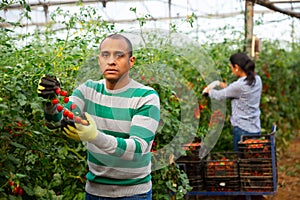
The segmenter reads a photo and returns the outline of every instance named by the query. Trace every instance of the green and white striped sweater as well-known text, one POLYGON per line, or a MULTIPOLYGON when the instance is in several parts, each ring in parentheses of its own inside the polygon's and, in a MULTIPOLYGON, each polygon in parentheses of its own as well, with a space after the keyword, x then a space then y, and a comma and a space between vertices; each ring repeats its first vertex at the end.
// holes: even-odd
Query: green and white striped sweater
POLYGON ((159 97, 156 91, 150 87, 141 84, 133 80, 130 81, 128 85, 120 89, 114 90, 108 90, 105 86, 105 80, 95 81, 89 80, 76 89, 71 96, 67 108, 73 103, 77 105, 75 113, 88 112, 94 119, 98 129, 98 135, 95 140, 87 143, 89 171, 86 176, 87 178, 86 191, 94 195, 112 197, 126 196, 148 192, 151 188, 151 148, 160 118, 160 106, 159 97))

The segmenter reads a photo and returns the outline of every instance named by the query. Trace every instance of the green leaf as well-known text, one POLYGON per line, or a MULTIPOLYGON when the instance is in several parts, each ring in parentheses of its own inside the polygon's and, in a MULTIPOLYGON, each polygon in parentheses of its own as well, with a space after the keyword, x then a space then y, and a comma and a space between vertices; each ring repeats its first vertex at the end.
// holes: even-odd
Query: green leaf
POLYGON ((5 104, 0 104, 0 108, 8 109, 8 106, 5 104))
POLYGON ((28 187, 25 185, 23 185, 23 188, 27 195, 28 193, 29 196, 33 196, 34 195, 34 191, 29 187, 28 187))
POLYGON ((43 135, 43 133, 38 131, 33 131, 34 134, 39 135, 43 135))
POLYGON ((23 178, 28 176, 25 174, 16 173, 15 176, 19 178, 23 178))
POLYGON ((11 141, 10 144, 13 146, 18 147, 16 148, 26 149, 26 147, 16 142, 11 141))
POLYGON ((17 158, 16 158, 12 155, 8 155, 8 157, 7 158, 15 164, 18 164, 19 162, 17 158))

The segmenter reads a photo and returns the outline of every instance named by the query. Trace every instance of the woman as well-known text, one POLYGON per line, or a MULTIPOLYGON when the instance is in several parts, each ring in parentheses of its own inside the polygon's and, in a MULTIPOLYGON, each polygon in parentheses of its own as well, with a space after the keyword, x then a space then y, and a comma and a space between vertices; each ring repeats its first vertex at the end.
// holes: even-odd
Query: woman
POLYGON ((232 111, 230 121, 233 128, 233 136, 234 150, 238 152, 238 143, 241 139, 241 135, 261 135, 260 114, 260 108, 259 108, 261 96, 262 88, 262 82, 260 76, 255 73, 255 64, 246 54, 242 53, 237 53, 230 56, 230 65, 232 72, 238 79, 227 86, 226 83, 215 81, 204 89, 203 92, 209 95, 209 97, 218 100, 227 99, 227 98, 231 99, 231 107, 232 111), (219 90, 214 89, 215 85, 223 88, 219 90))

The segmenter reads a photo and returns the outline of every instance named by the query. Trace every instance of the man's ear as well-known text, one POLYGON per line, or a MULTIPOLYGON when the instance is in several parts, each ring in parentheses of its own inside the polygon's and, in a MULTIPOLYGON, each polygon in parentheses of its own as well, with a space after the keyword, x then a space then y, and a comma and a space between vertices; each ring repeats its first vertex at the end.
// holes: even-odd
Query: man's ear
POLYGON ((132 68, 135 62, 135 59, 137 59, 133 56, 132 55, 129 59, 130 63, 130 68, 132 68))

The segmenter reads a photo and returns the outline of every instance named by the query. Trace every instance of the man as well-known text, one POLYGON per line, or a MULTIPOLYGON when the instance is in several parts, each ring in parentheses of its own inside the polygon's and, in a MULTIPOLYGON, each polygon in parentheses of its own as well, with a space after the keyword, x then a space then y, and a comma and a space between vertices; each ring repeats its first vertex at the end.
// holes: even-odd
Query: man
MULTIPOLYGON (((70 120, 65 117, 59 117, 62 113, 57 111, 53 112, 53 105, 45 107, 45 113, 46 120, 53 120, 63 118, 62 129, 64 134, 70 138, 80 140, 87 141, 89 171, 86 176, 87 180, 86 187, 86 200, 127 199, 151 199, 152 194, 151 171, 151 154, 150 152, 159 121, 160 117, 160 106, 159 97, 156 91, 131 79, 129 73, 131 68, 134 66, 135 58, 132 54, 132 44, 127 38, 119 34, 112 34, 105 38, 100 45, 100 53, 98 57, 98 62, 104 79, 97 81, 93 81, 89 80, 74 90, 66 107, 70 110, 72 104, 77 106, 71 111, 74 113, 83 113, 89 124, 85 125, 78 123, 73 124, 70 120)), ((44 91, 49 93, 49 87, 45 87, 41 79, 38 92, 41 97, 44 91)), ((54 91, 58 84, 51 89, 54 91)))

